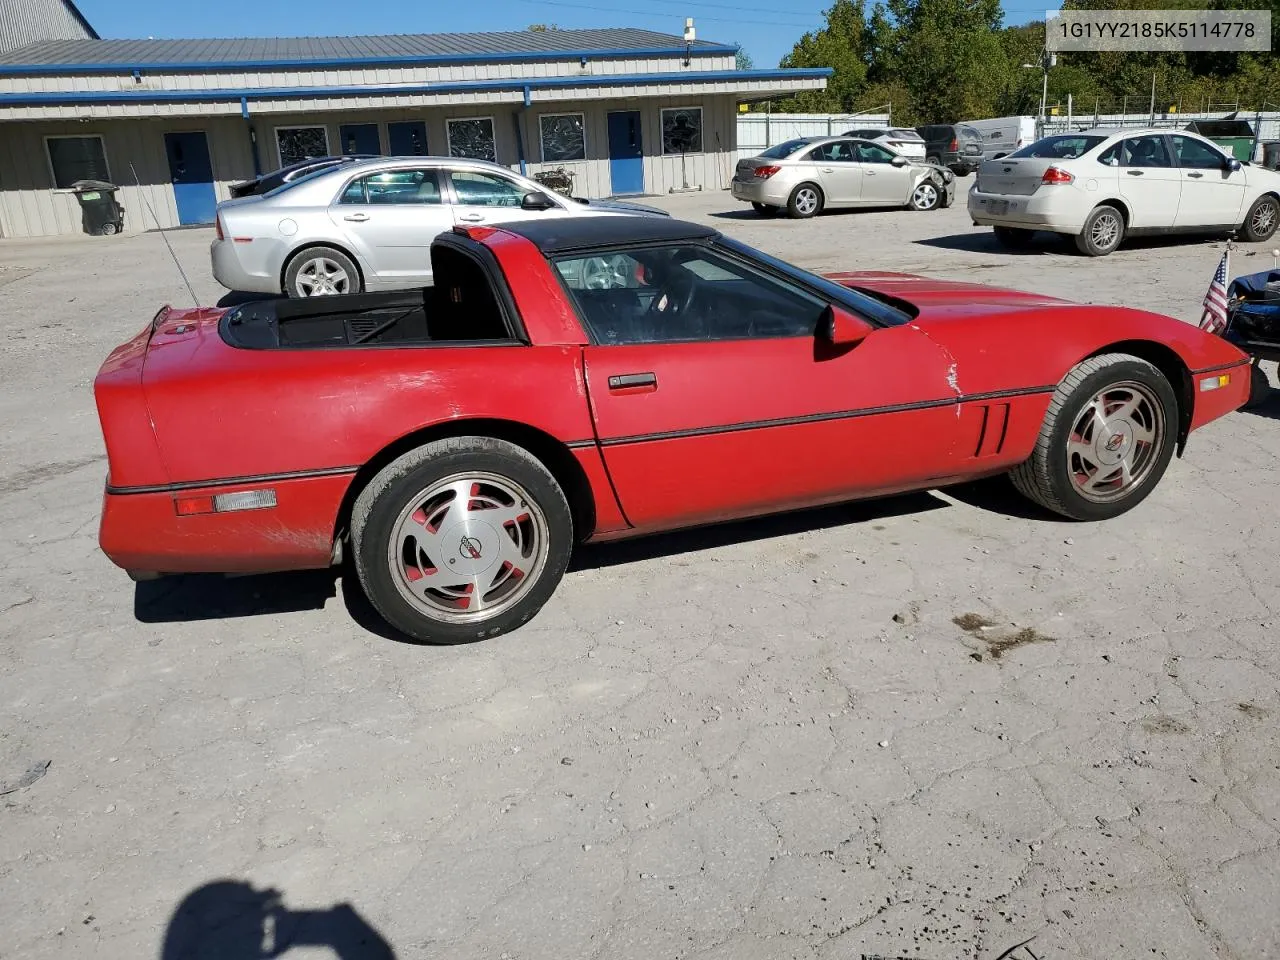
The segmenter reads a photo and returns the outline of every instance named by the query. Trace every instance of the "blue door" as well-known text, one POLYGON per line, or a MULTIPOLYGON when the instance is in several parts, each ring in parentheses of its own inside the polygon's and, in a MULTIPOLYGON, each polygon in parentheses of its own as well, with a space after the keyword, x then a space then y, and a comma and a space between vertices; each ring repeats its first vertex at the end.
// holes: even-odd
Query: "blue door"
POLYGON ((388 122, 388 136, 390 155, 395 156, 427 156, 427 140, 425 123, 421 121, 388 122))
POLYGON ((358 154, 381 155, 378 128, 377 124, 371 123, 364 124, 345 124, 340 126, 340 142, 342 155, 354 155, 358 154))
POLYGON ((610 112, 608 118, 609 151, 611 182, 612 195, 642 194, 644 190, 643 152, 641 137, 641 116, 638 111, 610 112))
POLYGON ((166 133, 164 138, 179 223, 183 225, 213 223, 216 215, 216 202, 209 150, 206 135, 202 132, 184 132, 180 133, 166 133))

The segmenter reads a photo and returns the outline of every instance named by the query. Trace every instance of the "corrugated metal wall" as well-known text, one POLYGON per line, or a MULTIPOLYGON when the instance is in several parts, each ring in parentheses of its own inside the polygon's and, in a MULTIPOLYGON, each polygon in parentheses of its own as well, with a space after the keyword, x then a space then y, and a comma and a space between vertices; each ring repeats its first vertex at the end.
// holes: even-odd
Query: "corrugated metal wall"
POLYGON ((68 39, 89 39, 94 37, 73 14, 61 0, 0 0, 0 52, 5 52, 43 40, 68 39))
MULTIPOLYGON (((615 110, 635 110, 641 113, 646 193, 659 194, 688 185, 706 190, 725 189, 732 175, 736 146, 736 96, 717 95, 671 98, 623 99, 537 103, 528 108, 507 104, 469 105, 423 110, 344 111, 277 114, 252 118, 263 171, 278 168, 276 127, 324 125, 331 153, 340 151, 339 129, 343 124, 376 123, 382 151, 388 150, 387 122, 421 120, 427 128, 427 150, 434 155, 447 154, 446 121, 451 118, 492 116, 499 162, 516 170, 520 166, 515 119, 520 118, 528 174, 561 164, 541 164, 539 116, 546 113, 584 113, 587 160, 563 164, 575 174, 575 194, 591 198, 611 196, 607 114, 615 110), (661 114, 662 108, 700 106, 703 112, 703 152, 684 157, 662 155, 661 114)), ((179 224, 164 146, 164 133, 201 130, 208 136, 217 199, 227 199, 230 184, 254 175, 248 125, 242 118, 178 117, 148 120, 13 122, 0 125, 0 236, 19 237, 81 233, 79 202, 69 193, 54 190, 45 137, 102 135, 111 178, 122 187, 120 198, 126 209, 126 232, 156 228, 147 201, 165 229, 179 224), (134 169, 142 186, 134 183, 134 169)))

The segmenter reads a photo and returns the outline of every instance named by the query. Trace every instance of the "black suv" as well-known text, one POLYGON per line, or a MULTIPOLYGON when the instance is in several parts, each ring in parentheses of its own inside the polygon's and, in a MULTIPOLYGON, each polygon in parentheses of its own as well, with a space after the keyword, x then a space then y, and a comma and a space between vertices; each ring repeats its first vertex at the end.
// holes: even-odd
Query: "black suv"
POLYGON ((960 177, 977 170, 983 159, 983 138, 980 132, 964 124, 935 124, 916 127, 917 132, 926 142, 926 160, 947 167, 960 177))

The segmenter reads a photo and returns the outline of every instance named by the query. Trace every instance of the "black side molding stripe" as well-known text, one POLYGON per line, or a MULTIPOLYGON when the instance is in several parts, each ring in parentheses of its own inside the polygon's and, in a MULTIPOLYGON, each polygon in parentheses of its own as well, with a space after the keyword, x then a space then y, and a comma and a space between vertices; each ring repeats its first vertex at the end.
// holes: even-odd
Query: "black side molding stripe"
POLYGON ((720 434, 859 418, 869 416, 913 411, 987 400, 1052 393, 1057 385, 1029 387, 932 400, 790 417, 684 429, 658 433, 601 439, 602 446, 619 445, 720 434))
POLYGON ((354 475, 358 470, 358 466, 349 466, 296 471, 258 475, 221 478, 156 485, 136 486, 107 486, 107 493, 115 495, 125 495, 174 492, 221 486, 258 484, 300 479, 306 479, 348 475, 354 475))
POLYGON ((1247 364, 1251 362, 1247 357, 1246 359, 1190 371, 1191 375, 1195 376, 1233 369, 1247 364))
POLYGON ((595 446, 596 442, 593 438, 584 440, 569 441, 564 444, 570 449, 576 449, 587 448, 595 446))

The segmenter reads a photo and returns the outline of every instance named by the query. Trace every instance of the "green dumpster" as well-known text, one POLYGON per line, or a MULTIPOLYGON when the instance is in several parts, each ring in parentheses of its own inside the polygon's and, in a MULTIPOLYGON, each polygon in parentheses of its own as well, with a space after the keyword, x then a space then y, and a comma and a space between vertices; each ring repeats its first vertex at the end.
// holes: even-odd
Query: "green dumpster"
POLYGON ((1252 160, 1255 141, 1255 133, 1249 122, 1233 117, 1228 118, 1192 121, 1187 125, 1186 129, 1209 139, 1221 147, 1236 159, 1245 162, 1252 160))

